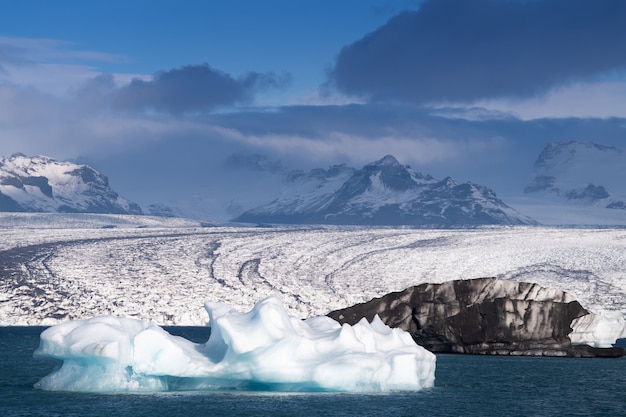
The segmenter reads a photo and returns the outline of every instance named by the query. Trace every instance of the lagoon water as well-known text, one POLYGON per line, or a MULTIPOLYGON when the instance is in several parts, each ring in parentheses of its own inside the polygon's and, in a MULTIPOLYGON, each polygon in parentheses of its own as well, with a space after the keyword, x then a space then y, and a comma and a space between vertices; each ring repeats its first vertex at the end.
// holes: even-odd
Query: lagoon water
MULTIPOLYGON (((327 393, 304 394, 260 392, 177 392, 150 394, 86 394, 41 391, 33 388, 33 384, 52 370, 56 364, 32 358, 32 354, 38 345, 42 327, 0 327, 0 350, 3 356, 0 365, 0 416, 159 416, 295 416, 312 415, 335 416, 616 416, 626 416, 626 359, 519 358, 458 355, 438 355, 435 388, 413 393, 367 394, 327 393)), ((207 331, 201 328, 165 328, 170 332, 182 335, 194 341, 206 341, 207 331)))

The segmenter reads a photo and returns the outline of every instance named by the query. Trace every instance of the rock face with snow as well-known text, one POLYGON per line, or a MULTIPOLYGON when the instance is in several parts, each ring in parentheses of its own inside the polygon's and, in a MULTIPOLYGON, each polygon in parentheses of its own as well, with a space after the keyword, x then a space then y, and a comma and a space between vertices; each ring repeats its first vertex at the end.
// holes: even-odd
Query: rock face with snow
POLYGON ((526 194, 550 197, 555 197, 573 204, 588 205, 611 209, 626 210, 626 187, 623 180, 623 175, 626 171, 626 153, 622 149, 589 142, 569 141, 567 142, 554 142, 547 145, 540 154, 534 165, 535 177, 523 190, 526 194))
MULTIPOLYGON (((599 348, 595 340, 585 340, 585 336, 593 333, 592 327, 598 325, 601 320, 585 309, 567 293, 533 284, 490 278, 482 278, 470 280, 458 280, 437 284, 424 284, 409 288, 401 292, 391 293, 362 304, 331 312, 329 316, 342 323, 352 323, 378 315, 387 325, 408 331, 417 343, 434 352, 511 355, 571 356, 624 356, 624 350, 620 348, 599 348), (573 345, 570 337, 574 332, 578 345, 573 345)), ((610 322, 603 322, 605 335, 599 336, 613 342, 622 333, 624 326, 623 318, 611 326, 610 322)))
POLYGON ((341 166, 334 167, 327 171, 320 170, 318 179, 312 189, 302 189, 298 194, 277 199, 269 203, 245 212, 233 220, 243 222, 296 224, 391 225, 409 225, 442 227, 499 224, 533 224, 532 220, 520 214, 500 200, 490 188, 471 183, 458 183, 449 177, 441 180, 415 172, 410 167, 401 165, 393 156, 388 155, 357 170, 341 166))
POLYGON ((79 213, 141 214, 143 210, 136 204, 131 202, 120 196, 109 186, 107 178, 92 168, 86 165, 80 165, 68 162, 60 162, 44 156, 28 157, 22 154, 14 154, 10 158, 0 158, 0 211, 9 212, 54 212, 79 213))

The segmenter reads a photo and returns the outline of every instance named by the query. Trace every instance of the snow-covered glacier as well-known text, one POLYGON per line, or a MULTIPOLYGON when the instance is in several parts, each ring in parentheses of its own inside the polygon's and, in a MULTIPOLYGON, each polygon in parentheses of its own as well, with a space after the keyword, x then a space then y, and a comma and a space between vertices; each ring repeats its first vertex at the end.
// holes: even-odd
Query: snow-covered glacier
POLYGON ((0 325, 47 325, 102 315, 114 315, 154 321, 161 325, 205 325, 208 313, 202 307, 206 300, 216 300, 245 310, 272 293, 281 297, 289 314, 301 318, 321 315, 416 285, 482 277, 496 277, 519 282, 528 282, 567 292, 585 308, 607 319, 593 323, 578 323, 575 336, 584 343, 605 344, 608 339, 598 330, 617 327, 626 314, 626 228, 490 227, 470 229, 434 229, 335 227, 201 227, 197 222, 141 216, 16 213, 0 215, 0 325))
POLYGON ((436 360, 434 355, 415 343, 409 334, 399 329, 391 329, 376 317, 370 324, 365 319, 353 326, 341 325, 325 315, 302 320, 289 316, 278 297, 271 296, 257 303, 249 312, 241 313, 222 303, 205 303, 210 318, 211 334, 206 344, 196 344, 186 339, 171 335, 155 324, 141 320, 108 316, 65 322, 47 329, 41 335, 41 343, 34 355, 62 361, 62 366, 36 384, 43 390, 94 392, 145 392, 179 390, 254 390, 380 392, 402 390, 419 390, 434 386, 436 360))

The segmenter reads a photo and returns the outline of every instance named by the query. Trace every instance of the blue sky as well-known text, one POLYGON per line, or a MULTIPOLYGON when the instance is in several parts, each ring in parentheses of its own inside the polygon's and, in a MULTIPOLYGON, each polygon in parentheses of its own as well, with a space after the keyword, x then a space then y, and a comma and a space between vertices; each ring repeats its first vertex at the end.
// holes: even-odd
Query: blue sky
POLYGON ((407 7, 415 7, 419 2, 398 0, 385 2, 348 0, 344 1, 215 1, 119 1, 101 2, 69 0, 58 2, 27 0, 1 6, 3 14, 2 36, 35 40, 52 40, 62 42, 56 46, 61 53, 56 57, 34 57, 60 64, 69 63, 88 66, 95 71, 125 74, 149 75, 157 71, 206 63, 215 68, 235 76, 249 71, 291 74, 295 91, 303 88, 314 89, 324 82, 327 67, 331 66, 341 47, 380 26, 395 13, 407 7), (92 53, 101 55, 101 59, 81 59, 80 53, 92 53))
POLYGON ((484 183, 505 194, 512 184, 520 190, 537 155, 549 141, 580 140, 623 146, 626 126, 626 2, 619 0, 475 0, 377 1, 357 0, 285 1, 39 1, 0 2, 0 107, 0 154, 44 154, 60 159, 87 161, 103 171, 123 193, 149 188, 146 177, 163 180, 163 163, 180 173, 180 181, 209 175, 208 171, 194 174, 193 168, 216 164, 234 152, 261 153, 290 167, 323 167, 343 161, 356 167, 390 153, 421 172, 484 183))

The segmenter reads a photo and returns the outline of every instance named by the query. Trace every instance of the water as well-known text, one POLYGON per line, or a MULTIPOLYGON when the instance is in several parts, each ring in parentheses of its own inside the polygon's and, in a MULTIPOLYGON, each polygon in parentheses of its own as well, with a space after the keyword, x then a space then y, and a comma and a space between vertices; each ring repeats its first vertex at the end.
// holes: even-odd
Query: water
MULTIPOLYGON (((576 416, 626 416, 626 359, 517 358, 456 355, 438 355, 435 388, 420 392, 364 395, 360 394, 291 394, 279 393, 195 392, 146 394, 84 394, 40 391, 33 388, 33 384, 53 369, 55 364, 41 360, 33 359, 32 354, 39 341, 39 335, 43 328, 28 327, 24 328, 0 328, 0 349, 3 359, 0 365, 0 416, 103 416, 110 417, 124 415, 149 416, 257 416, 261 415, 284 416, 320 415, 327 416, 576 416)), ((172 332, 181 333, 192 340, 199 341, 206 337, 206 329, 167 329, 172 332)))

